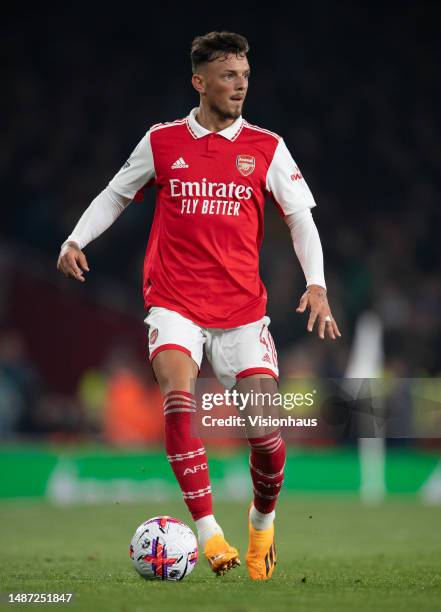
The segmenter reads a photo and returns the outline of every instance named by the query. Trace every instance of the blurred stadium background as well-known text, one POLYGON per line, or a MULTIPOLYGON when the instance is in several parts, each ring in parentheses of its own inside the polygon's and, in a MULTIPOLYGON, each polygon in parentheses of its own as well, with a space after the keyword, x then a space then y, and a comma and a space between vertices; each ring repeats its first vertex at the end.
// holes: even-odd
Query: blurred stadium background
MULTIPOLYGON (((437 3, 412 2, 360 5, 351 2, 298 4, 271 3, 272 11, 238 5, 214 19, 193 2, 182 7, 166 1, 157 8, 102 10, 91 5, 54 6, 47 10, 9 6, 1 25, 6 91, 2 98, 3 140, 0 156, 2 185, 0 327, 0 500, 48 500, 58 503, 177 499, 178 492, 162 451, 161 400, 148 365, 141 287, 142 260, 154 209, 154 193, 142 204, 133 203, 113 227, 86 249, 91 269, 84 286, 62 278, 55 269, 59 248, 88 204, 113 176, 150 124, 185 116, 198 101, 190 83, 189 47, 193 36, 215 29, 230 29, 248 36, 252 77, 245 115, 247 119, 283 135, 319 203, 313 213, 323 242, 330 301, 344 337, 335 344, 306 335, 305 320, 294 312, 305 283, 285 226, 269 202, 261 267, 269 296, 268 310, 279 355, 282 377, 341 377, 346 373, 356 326, 364 312, 374 312, 381 322, 383 359, 381 377, 424 380, 429 394, 437 403, 441 368, 441 300, 439 231, 441 218, 440 63, 440 12, 437 3)), ((360 495, 363 474, 356 440, 314 440, 290 445, 285 496, 313 492, 360 495)), ((418 409, 410 384, 404 388, 397 407, 409 424, 407 439, 388 441, 385 463, 379 466, 386 495, 406 494, 441 503, 439 466, 440 439, 415 439, 411 427, 418 409)), ((246 447, 239 441, 211 440, 211 468, 218 499, 249 499, 246 447)))

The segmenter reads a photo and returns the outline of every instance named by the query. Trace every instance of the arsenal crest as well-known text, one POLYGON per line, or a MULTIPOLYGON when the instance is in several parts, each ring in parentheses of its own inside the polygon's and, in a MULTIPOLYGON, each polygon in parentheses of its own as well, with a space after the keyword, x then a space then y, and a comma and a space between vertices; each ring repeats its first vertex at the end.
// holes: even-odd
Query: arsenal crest
POLYGON ((151 330, 149 339, 151 344, 153 345, 156 341, 158 336, 158 329, 155 328, 151 330))
POLYGON ((240 173, 244 176, 248 176, 254 171, 255 167, 255 159, 253 156, 247 155, 242 154, 237 156, 236 161, 236 166, 240 173))

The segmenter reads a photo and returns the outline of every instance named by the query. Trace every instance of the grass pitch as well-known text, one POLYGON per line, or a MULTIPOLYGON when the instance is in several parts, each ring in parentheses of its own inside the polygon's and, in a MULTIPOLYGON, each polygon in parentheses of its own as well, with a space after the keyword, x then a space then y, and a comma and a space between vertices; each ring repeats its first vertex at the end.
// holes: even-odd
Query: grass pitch
MULTIPOLYGON (((285 498, 279 503, 276 526, 278 563, 272 580, 262 583, 250 582, 244 560, 247 538, 246 504, 216 504, 216 513, 230 542, 239 548, 243 561, 243 566, 221 578, 212 575, 202 557, 190 577, 179 583, 146 582, 135 573, 128 556, 129 542, 138 524, 151 516, 168 513, 191 523, 182 503, 142 504, 116 503, 112 505, 59 508, 42 504, 1 504, 0 509, 0 592, 74 592, 76 600, 67 606, 76 611, 163 611, 174 610, 241 612, 292 610, 325 611, 441 610, 441 509, 432 507, 424 507, 411 500, 391 501, 377 508, 362 507, 355 499, 303 498, 285 498)), ((13 608, 19 604, 4 604, 4 594, 2 608, 13 608)), ((38 607, 55 609, 54 604, 38 607)))

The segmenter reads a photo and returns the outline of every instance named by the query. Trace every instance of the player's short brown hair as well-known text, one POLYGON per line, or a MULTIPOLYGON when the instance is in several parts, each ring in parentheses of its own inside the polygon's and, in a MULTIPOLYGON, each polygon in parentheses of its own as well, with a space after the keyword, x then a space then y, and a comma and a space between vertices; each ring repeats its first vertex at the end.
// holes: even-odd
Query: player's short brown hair
POLYGON ((229 55, 227 54, 243 55, 247 54, 249 50, 249 45, 247 39, 242 35, 226 31, 218 32, 214 31, 195 38, 192 43, 191 52, 191 60, 193 73, 196 72, 200 65, 214 60, 219 57, 229 55))

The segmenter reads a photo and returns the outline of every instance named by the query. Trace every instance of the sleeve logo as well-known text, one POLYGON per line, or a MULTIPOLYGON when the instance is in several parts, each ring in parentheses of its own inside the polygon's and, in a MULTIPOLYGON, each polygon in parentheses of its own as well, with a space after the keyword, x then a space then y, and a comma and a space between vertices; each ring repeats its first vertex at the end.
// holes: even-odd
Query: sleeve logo
POLYGON ((292 181, 295 181, 303 179, 303 177, 298 167, 296 166, 294 170, 294 172, 290 177, 292 181))
POLYGON ((254 171, 255 167, 255 159, 253 156, 241 154, 237 156, 236 161, 236 166, 239 172, 244 176, 248 176, 254 171))

